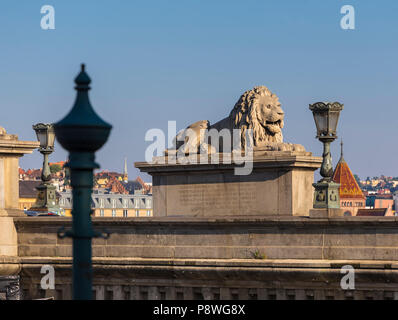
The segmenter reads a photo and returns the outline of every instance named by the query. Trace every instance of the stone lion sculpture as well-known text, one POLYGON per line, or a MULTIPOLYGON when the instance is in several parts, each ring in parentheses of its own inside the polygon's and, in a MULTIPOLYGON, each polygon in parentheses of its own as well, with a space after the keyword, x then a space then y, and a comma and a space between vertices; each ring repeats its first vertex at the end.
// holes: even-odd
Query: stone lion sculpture
POLYGON ((173 146, 170 150, 166 150, 166 154, 172 150, 177 150, 185 154, 190 153, 213 153, 219 150, 230 152, 234 149, 238 149, 243 150, 249 146, 255 149, 274 151, 306 151, 302 145, 283 143, 282 129, 284 125, 284 113, 279 102, 278 97, 274 94, 265 86, 257 86, 243 93, 231 111, 229 116, 211 125, 208 120, 197 121, 178 133, 173 142, 173 146), (221 134, 219 137, 214 138, 213 132, 225 133, 226 129, 230 134, 225 136, 221 134), (233 129, 238 129, 239 137, 234 141, 233 129), (225 150, 226 142, 228 135, 230 140, 227 144, 230 150, 225 150))

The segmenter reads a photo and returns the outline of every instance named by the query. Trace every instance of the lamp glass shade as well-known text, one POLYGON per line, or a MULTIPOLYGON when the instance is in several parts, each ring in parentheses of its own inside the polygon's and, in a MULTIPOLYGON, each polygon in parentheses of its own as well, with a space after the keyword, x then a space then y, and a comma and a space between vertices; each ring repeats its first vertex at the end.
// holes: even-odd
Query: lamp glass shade
POLYGON ((45 129, 38 129, 40 130, 36 130, 36 132, 37 138, 40 143, 40 147, 42 148, 46 148, 47 146, 47 133, 45 129))
POLYGON ((47 147, 53 148, 54 146, 55 136, 55 132, 53 127, 52 126, 48 128, 47 135, 47 147))
POLYGON ((335 135, 336 133, 337 126, 340 112, 338 111, 329 111, 329 117, 328 115, 329 121, 329 130, 328 134, 331 135, 329 134, 335 135))
POLYGON ((39 123, 39 124, 32 126, 36 133, 37 137, 37 138, 40 143, 40 148, 43 149, 48 149, 48 148, 52 149, 54 146, 55 137, 55 133, 54 128, 52 124, 45 124, 39 123))
POLYGON ((338 121, 340 113, 344 105, 337 102, 317 102, 313 104, 310 104, 309 108, 313 113, 313 115, 317 130, 317 138, 333 139, 337 138, 336 137, 336 133, 338 121))
POLYGON ((317 130, 317 135, 320 136, 325 134, 328 130, 328 117, 327 112, 314 112, 313 115, 317 130))

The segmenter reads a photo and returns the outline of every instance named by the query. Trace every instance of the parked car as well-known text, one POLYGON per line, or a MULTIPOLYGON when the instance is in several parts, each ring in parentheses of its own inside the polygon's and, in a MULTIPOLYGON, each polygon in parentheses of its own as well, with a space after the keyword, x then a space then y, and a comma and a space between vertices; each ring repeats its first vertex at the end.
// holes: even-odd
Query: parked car
POLYGON ((36 211, 26 210, 24 211, 27 216, 63 216, 59 213, 57 212, 50 212, 36 211))

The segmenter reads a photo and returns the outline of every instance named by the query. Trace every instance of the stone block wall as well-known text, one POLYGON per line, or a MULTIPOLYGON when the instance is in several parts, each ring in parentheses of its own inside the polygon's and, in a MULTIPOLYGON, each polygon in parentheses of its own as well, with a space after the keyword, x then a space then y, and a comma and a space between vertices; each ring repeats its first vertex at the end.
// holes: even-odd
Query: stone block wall
MULTIPOLYGON (((266 259, 318 259, 337 260, 341 259, 352 260, 398 260, 398 244, 397 218, 351 217, 310 219, 305 217, 268 218, 258 217, 208 219, 186 218, 94 218, 94 227, 98 230, 108 229, 111 233, 110 239, 93 239, 93 257, 120 258, 127 257, 181 259, 252 259, 257 255, 262 255, 266 259)), ((18 237, 18 256, 23 257, 70 257, 72 239, 61 239, 57 238, 57 231, 61 226, 70 227, 71 220, 66 218, 23 217, 14 219, 18 237)))
MULTIPOLYGON (((312 219, 304 217, 253 217, 212 219, 184 218, 94 218, 93 223, 96 230, 107 229, 112 233, 110 239, 93 239, 94 296, 98 299, 327 299, 398 299, 398 258, 396 218, 351 217, 312 219), (356 290, 342 290, 340 286, 341 275, 340 270, 343 265, 352 265, 355 270, 356 290)), ((71 299, 71 239, 57 239, 56 232, 62 226, 70 227, 71 219, 51 217, 14 218, 18 237, 18 252, 21 268, 21 282, 25 298, 53 297, 57 299, 71 299), (40 290, 40 269, 43 264, 54 265, 56 276, 56 290, 40 290)))

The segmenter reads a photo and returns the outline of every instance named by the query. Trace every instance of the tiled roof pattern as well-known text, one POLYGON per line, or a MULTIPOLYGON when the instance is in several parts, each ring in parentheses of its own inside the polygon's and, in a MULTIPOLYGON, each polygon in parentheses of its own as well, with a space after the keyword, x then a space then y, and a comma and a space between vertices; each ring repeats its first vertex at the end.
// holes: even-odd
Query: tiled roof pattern
POLYGON ((352 198, 365 199, 365 197, 357 182, 348 165, 342 157, 336 167, 333 176, 333 181, 340 184, 339 193, 341 199, 348 198, 352 198))
POLYGON ((357 216, 385 216, 385 215, 387 208, 380 208, 376 209, 358 209, 357 216))
POLYGON ((40 185, 41 181, 37 180, 20 180, 19 183, 19 197, 22 198, 36 198, 37 194, 38 191, 37 191, 36 187, 40 185))

